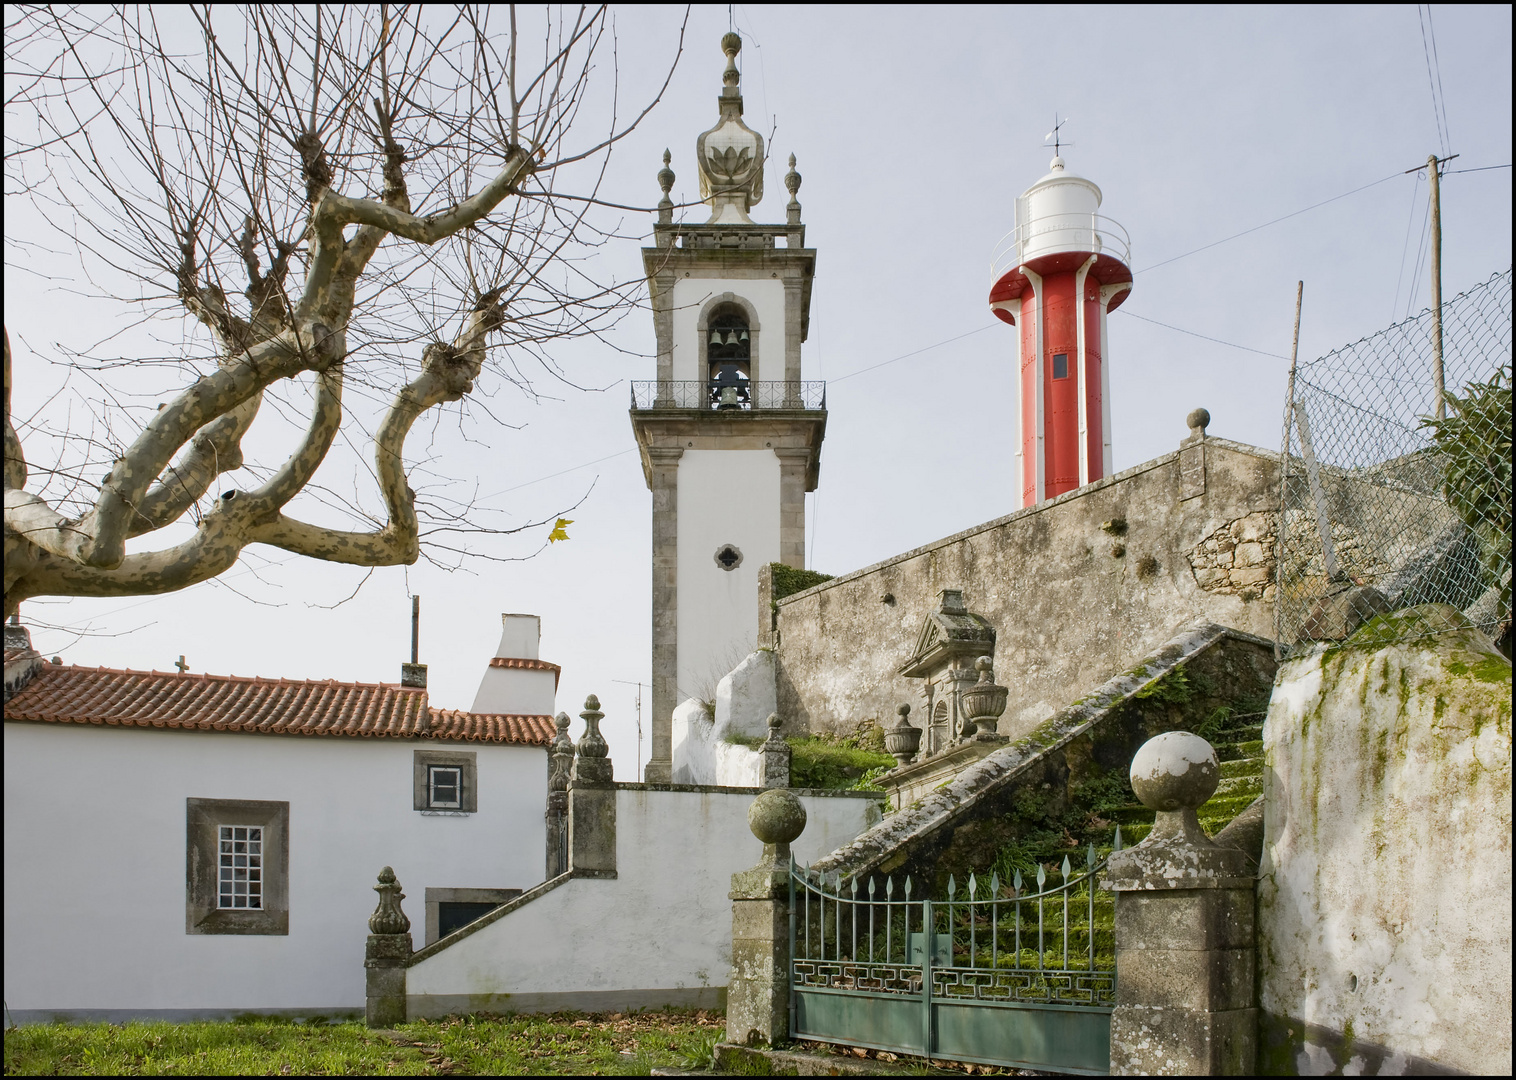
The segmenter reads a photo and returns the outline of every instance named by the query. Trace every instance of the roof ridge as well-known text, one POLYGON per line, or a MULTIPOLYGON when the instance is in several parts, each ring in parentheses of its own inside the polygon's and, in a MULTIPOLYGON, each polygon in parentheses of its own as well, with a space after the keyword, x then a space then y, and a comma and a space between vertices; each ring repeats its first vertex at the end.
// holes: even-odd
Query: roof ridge
POLYGON ((58 665, 48 664, 49 669, 60 670, 71 670, 133 676, 153 676, 178 680, 224 680, 242 683, 260 683, 282 685, 326 686, 331 685, 389 690, 409 694, 416 693, 425 694, 426 687, 411 687, 396 683, 338 680, 334 678, 318 679, 293 679, 282 676, 250 676, 204 672, 189 672, 149 670, 75 664, 58 665))

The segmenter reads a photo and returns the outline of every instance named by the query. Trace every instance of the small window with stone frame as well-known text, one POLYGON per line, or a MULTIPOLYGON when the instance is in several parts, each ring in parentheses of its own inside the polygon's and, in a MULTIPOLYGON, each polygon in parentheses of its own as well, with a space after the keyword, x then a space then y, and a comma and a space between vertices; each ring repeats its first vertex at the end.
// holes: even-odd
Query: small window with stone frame
POLYGON ((434 765, 428 766, 428 804, 430 808, 458 810, 462 807, 462 768, 456 765, 434 765))
POLYGON ((424 814, 444 816, 455 816, 477 812, 478 788, 477 752, 440 750, 429 747, 413 751, 413 777, 414 809, 424 814))

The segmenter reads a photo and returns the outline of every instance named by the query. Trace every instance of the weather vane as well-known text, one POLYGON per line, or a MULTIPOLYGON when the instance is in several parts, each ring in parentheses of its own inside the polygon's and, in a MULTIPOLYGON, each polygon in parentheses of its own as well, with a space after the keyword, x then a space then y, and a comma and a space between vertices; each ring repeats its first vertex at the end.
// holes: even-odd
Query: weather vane
MULTIPOLYGON (((1044 143, 1051 139, 1054 144, 1055 156, 1061 156, 1061 145, 1064 145, 1061 141, 1061 127, 1069 122, 1071 118, 1065 117, 1060 121, 1055 110, 1055 122, 1051 131, 1044 136, 1044 143)), ((1066 145, 1074 146, 1073 142, 1066 145)))

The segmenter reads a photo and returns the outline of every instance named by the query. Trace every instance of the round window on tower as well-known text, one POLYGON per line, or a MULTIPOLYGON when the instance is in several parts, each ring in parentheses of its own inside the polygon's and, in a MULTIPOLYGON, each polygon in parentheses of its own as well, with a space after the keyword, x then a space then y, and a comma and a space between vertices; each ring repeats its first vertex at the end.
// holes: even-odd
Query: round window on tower
POLYGON ((722 569, 728 571, 734 570, 742 564, 743 554, 735 545, 724 544, 715 552, 714 559, 717 565, 722 569))

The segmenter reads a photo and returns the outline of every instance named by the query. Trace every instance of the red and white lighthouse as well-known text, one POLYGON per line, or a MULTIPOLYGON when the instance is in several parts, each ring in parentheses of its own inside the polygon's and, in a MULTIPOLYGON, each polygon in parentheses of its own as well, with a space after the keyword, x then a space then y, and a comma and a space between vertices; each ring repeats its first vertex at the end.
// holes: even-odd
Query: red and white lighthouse
POLYGON ((1104 477, 1111 469, 1107 315, 1124 301, 1132 285, 1128 237, 1119 225, 1098 213, 1103 194, 1095 183, 1066 171, 1062 157, 1053 157, 1050 172, 1025 191, 1015 204, 1016 227, 1001 244, 992 273, 990 307, 998 318, 1017 327, 1018 413, 1017 489, 1024 508, 1104 477))

